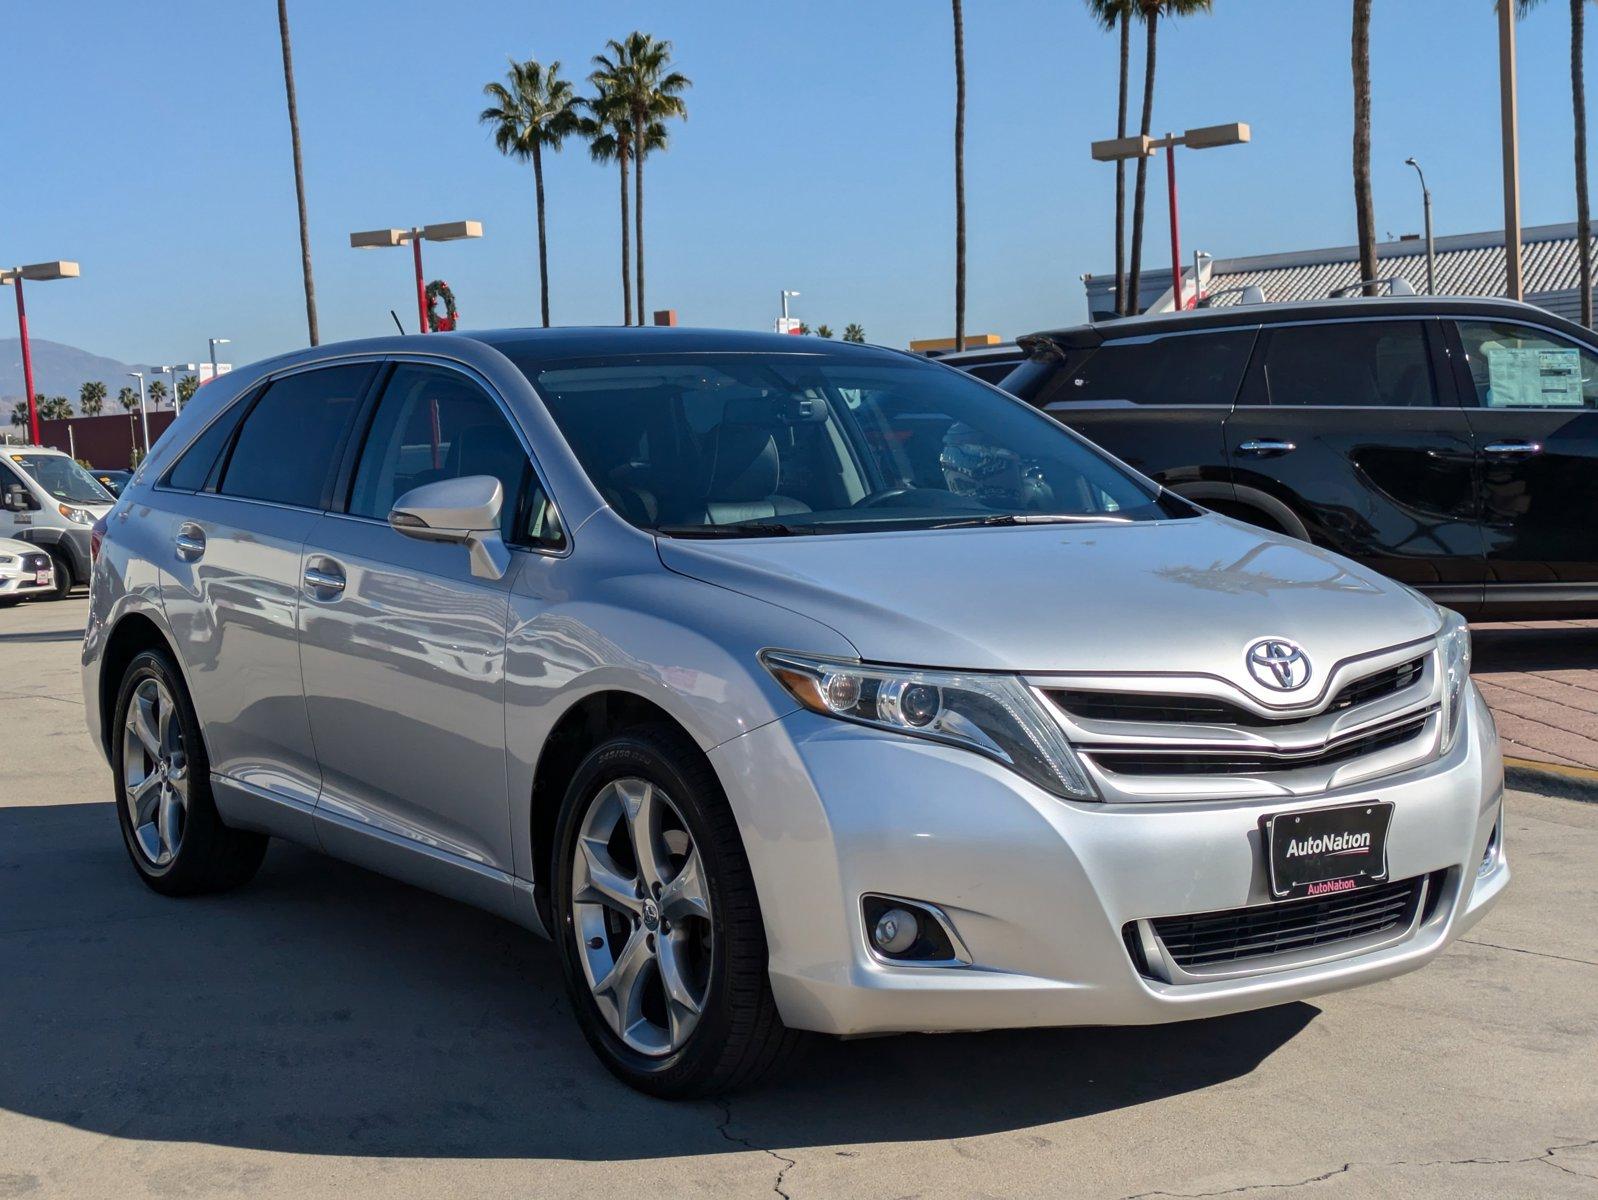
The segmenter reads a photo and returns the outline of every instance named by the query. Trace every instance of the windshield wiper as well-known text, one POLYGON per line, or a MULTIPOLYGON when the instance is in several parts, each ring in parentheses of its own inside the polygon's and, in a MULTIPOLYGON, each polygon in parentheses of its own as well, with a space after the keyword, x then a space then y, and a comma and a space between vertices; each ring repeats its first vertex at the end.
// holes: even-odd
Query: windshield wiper
POLYGON ((654 532, 671 537, 700 538, 776 536, 797 536, 816 532, 816 526, 798 526, 757 521, 746 521, 721 524, 678 524, 655 526, 654 532))
POLYGON ((938 529, 972 527, 991 527, 1083 523, 1130 523, 1131 518, 1110 514, 1070 514, 1010 513, 957 519, 931 524, 929 528, 938 529))

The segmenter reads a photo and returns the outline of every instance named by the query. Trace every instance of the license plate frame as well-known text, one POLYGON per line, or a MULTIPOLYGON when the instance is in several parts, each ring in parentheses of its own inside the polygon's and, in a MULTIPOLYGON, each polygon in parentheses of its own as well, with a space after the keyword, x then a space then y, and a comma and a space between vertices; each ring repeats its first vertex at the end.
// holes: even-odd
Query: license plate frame
POLYGON ((1387 846, 1394 806, 1390 801, 1373 800, 1327 808, 1294 810, 1265 815, 1259 820, 1272 899, 1283 900, 1322 896, 1361 889, 1388 881, 1387 846))

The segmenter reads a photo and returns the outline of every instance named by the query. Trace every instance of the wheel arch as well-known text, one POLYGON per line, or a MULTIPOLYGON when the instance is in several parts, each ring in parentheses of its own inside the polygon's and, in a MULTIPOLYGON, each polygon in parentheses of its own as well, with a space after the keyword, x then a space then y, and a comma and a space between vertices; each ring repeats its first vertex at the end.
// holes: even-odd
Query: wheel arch
POLYGON ((1285 534, 1306 542, 1313 541, 1308 529, 1292 508, 1281 500, 1259 489, 1245 485, 1211 483, 1178 485, 1171 490, 1222 515, 1285 534))
POLYGON ((700 743, 684 723, 659 704, 638 692, 613 687, 588 693, 570 704, 553 725, 541 748, 535 766, 530 804, 530 829, 534 902, 546 930, 555 930, 550 884, 555 830, 562 801, 578 766, 597 745, 622 731, 644 725, 658 724, 674 728, 703 755, 700 743))
POLYGON ((169 656, 187 690, 188 684, 183 675, 183 665, 171 640, 155 619, 141 611, 130 611, 118 619, 108 635, 100 659, 98 698, 102 750, 109 757, 111 750, 111 728, 117 697, 128 666, 137 655, 148 650, 162 650, 169 656))

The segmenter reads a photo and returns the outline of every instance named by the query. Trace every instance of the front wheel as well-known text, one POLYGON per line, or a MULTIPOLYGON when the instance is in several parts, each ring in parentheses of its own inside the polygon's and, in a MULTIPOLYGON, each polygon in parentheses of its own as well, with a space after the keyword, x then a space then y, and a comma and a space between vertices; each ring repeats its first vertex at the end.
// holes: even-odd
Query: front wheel
POLYGON ((63 600, 68 597, 73 585, 72 568, 66 556, 53 548, 48 551, 52 560, 53 572, 53 591, 47 594, 47 598, 55 600, 63 600))
POLYGON ((647 726, 624 732, 596 748, 580 766, 567 792, 557 828, 553 906, 567 987, 584 1035, 609 1070, 635 1088, 667 1098, 714 1094, 753 1082, 791 1052, 801 1036, 782 1025, 770 989, 766 945, 756 892, 734 819, 709 763, 692 743, 670 727, 647 726))

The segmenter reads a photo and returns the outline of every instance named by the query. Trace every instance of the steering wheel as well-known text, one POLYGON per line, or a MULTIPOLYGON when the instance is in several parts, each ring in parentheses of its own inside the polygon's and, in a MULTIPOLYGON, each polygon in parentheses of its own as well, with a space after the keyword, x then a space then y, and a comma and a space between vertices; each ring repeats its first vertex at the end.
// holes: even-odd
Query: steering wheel
POLYGON ((858 508, 868 508, 885 506, 895 500, 909 495, 919 489, 912 487, 903 486, 883 489, 870 493, 854 503, 851 507, 858 508))

